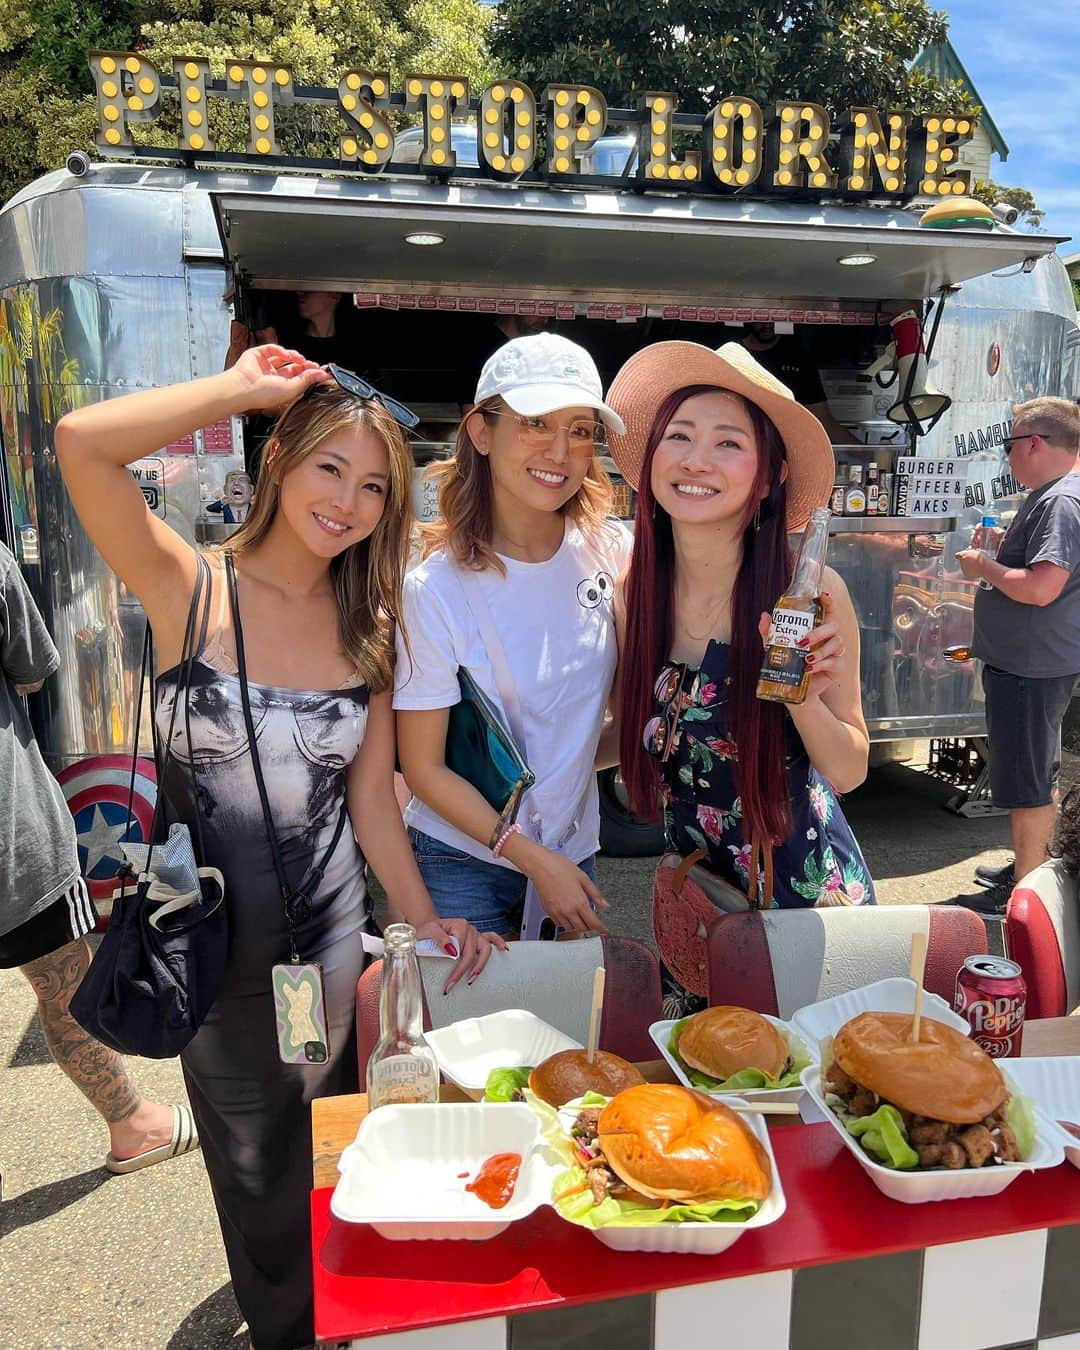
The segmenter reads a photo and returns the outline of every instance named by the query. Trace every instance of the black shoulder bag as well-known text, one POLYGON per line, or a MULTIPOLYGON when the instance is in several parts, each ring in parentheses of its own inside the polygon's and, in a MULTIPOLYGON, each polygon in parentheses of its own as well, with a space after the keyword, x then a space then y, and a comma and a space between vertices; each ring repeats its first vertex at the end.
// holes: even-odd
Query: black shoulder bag
POLYGON ((291 886, 286 872, 266 790, 249 698, 245 653, 233 555, 226 552, 226 571, 243 711, 252 763, 267 837, 280 890, 289 939, 289 962, 275 964, 271 972, 279 1056, 287 1064, 325 1064, 331 1056, 328 1014, 322 968, 318 963, 301 961, 296 927, 310 919, 311 907, 330 860, 338 846, 347 818, 347 799, 343 802, 332 837, 320 861, 311 867, 298 886, 291 886))
MULTIPOLYGON (((198 860, 186 824, 174 824, 165 838, 167 769, 176 762, 172 749, 177 713, 183 700, 193 789, 196 777, 190 730, 190 679, 198 638, 204 632, 209 608, 209 566, 200 555, 184 638, 175 694, 165 746, 161 747, 151 714, 158 787, 145 867, 132 888, 127 882, 134 874, 129 866, 114 904, 108 929, 70 1005, 72 1015, 92 1036, 121 1053, 160 1059, 174 1057, 190 1043, 221 989, 228 952, 228 925, 221 871, 198 864, 205 857, 199 811, 192 822, 198 842, 198 860), (190 877, 190 888, 177 888, 175 877, 190 877), (152 870, 156 850, 160 876, 152 870)), ((153 637, 148 624, 144 641, 128 809, 129 831, 146 681, 153 673, 153 637)))

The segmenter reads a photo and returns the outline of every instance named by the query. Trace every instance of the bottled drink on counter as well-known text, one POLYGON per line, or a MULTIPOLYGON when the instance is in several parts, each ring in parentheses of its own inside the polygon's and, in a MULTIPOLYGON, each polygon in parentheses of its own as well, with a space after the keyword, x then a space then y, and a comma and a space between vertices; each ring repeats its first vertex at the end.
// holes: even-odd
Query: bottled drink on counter
MULTIPOLYGON (((989 513, 983 515, 981 519, 981 525, 985 534, 986 529, 995 529, 998 524, 996 515, 989 513)), ((985 578, 979 578, 978 585, 980 588, 989 590, 993 588, 992 583, 985 578)), ((984 546, 981 550, 985 556, 990 557, 995 556, 984 546)))
POLYGON ((879 490, 878 514, 882 516, 890 516, 892 509, 892 503, 894 476, 893 472, 887 472, 881 475, 879 490))
POLYGON ((437 1102, 439 1074, 435 1057, 423 1035, 421 983, 416 953, 416 931, 410 924, 391 924, 384 931, 385 948, 380 995, 380 1038, 369 1059, 367 1070, 367 1089, 369 1110, 387 1104, 437 1102))
POLYGON ((821 621, 822 609, 820 599, 822 576, 828 547, 830 512, 824 508, 815 508, 812 513, 801 542, 792 582, 786 594, 781 597, 773 611, 765 655, 756 690, 757 698, 799 705, 806 700, 810 673, 806 664, 807 650, 796 645, 821 621))
POLYGON ((879 470, 876 463, 872 462, 867 466, 866 473, 865 491, 866 501, 866 515, 878 515, 879 483, 879 470))
POLYGON ((849 466, 848 485, 845 495, 844 510, 844 516, 863 516, 866 512, 866 494, 863 484, 862 469, 860 465, 854 464, 849 466))
POLYGON ((831 514, 840 516, 844 514, 844 507, 847 484, 846 476, 844 474, 843 467, 838 465, 836 469, 836 478, 830 498, 830 510, 831 514))

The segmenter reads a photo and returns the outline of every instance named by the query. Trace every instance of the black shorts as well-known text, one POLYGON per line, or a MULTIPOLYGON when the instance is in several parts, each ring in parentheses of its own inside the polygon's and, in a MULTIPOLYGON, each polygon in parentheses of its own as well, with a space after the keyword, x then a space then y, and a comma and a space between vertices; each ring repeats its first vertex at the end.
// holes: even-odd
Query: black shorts
POLYGON ((1076 677, 1036 678, 1019 676, 985 665, 982 674, 989 742, 989 776, 994 805, 1006 809, 1036 808, 1051 805, 1060 767, 1062 722, 1073 694, 1076 677))
POLYGON ((8 969, 26 965, 58 950, 93 930, 97 922, 97 915, 83 878, 79 877, 70 889, 33 917, 9 932, 0 935, 0 969, 8 969))

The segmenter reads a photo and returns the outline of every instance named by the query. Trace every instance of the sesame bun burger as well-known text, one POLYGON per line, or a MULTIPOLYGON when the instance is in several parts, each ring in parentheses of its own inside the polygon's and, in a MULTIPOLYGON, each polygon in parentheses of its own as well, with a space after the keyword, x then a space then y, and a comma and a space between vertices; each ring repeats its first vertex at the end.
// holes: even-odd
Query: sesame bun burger
POLYGON ((974 1041, 950 1026, 922 1017, 917 1044, 911 1040, 912 1016, 898 1013, 866 1012, 846 1023, 833 1039, 833 1061, 825 1075, 825 1087, 841 1105, 849 1132, 859 1137, 864 1133, 859 1122, 877 1114, 882 1106, 894 1107, 902 1134, 918 1162, 908 1161, 904 1166, 961 1168, 1020 1161, 1021 1153, 1007 1116, 1010 1092, 998 1066, 974 1041))
POLYGON ((591 1091, 611 1098, 629 1087, 645 1083, 644 1077, 634 1065, 617 1055, 597 1049, 590 1064, 585 1050, 568 1050, 554 1054, 531 1071, 528 1084, 531 1091, 550 1105, 557 1108, 591 1091))
POLYGON ((692 1016, 679 1033, 676 1050, 687 1066, 722 1081, 745 1069, 759 1069, 770 1079, 778 1079, 790 1069, 791 1055, 787 1042, 774 1025, 758 1013, 745 1008, 732 1006, 714 1006, 692 1016))

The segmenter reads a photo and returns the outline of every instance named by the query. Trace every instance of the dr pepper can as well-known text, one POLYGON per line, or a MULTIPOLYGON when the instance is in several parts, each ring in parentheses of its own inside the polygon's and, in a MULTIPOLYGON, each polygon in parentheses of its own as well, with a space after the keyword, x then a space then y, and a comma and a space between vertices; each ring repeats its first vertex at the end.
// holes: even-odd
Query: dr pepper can
POLYGON ((957 975, 954 999, 954 1010, 966 1018, 971 1028, 973 1040, 993 1058, 1011 1057, 1020 1055, 1026 1004, 1026 987, 1019 964, 1006 958, 989 955, 978 955, 967 958, 957 975))

